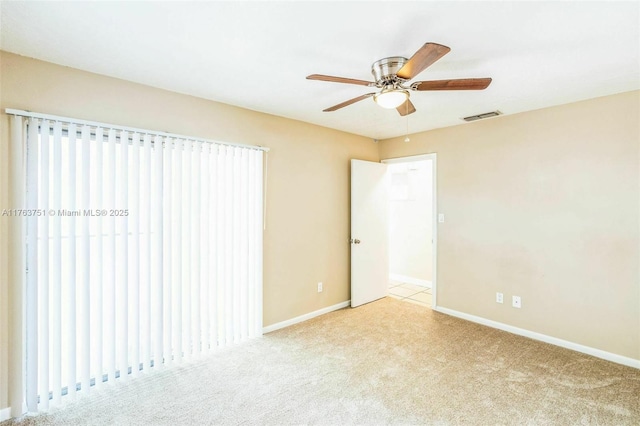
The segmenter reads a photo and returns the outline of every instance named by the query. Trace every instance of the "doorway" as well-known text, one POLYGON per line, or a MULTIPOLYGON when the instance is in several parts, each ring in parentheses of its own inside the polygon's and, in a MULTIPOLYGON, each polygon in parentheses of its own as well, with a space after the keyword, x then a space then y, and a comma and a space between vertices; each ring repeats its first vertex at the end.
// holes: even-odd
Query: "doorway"
POLYGON ((429 154, 382 161, 388 165, 389 209, 389 296, 398 299, 435 309, 436 305, 436 215, 436 154, 429 154))

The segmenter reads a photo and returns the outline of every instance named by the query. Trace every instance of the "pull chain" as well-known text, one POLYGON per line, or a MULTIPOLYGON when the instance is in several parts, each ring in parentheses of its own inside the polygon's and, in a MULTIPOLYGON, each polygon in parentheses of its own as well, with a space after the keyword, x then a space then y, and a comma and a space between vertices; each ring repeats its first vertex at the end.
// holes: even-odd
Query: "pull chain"
POLYGON ((408 101, 405 103, 406 107, 406 136, 404 140, 405 143, 410 142, 410 139, 408 135, 409 133, 409 121, 408 106, 409 102, 408 101))

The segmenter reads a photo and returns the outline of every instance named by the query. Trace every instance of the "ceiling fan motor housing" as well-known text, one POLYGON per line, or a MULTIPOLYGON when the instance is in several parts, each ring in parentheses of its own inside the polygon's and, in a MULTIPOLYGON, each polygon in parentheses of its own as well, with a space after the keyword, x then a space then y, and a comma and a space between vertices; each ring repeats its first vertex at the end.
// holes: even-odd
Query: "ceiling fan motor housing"
POLYGON ((371 71, 378 86, 381 87, 398 82, 402 82, 406 81, 396 76, 397 73, 408 60, 407 58, 396 56, 382 59, 377 61, 372 64, 371 71))

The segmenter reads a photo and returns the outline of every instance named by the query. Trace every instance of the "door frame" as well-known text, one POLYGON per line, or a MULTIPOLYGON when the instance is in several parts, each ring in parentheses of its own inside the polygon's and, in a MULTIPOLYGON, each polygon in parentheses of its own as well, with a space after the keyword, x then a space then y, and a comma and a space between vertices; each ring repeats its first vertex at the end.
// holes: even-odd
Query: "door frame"
POLYGON ((438 246, 437 242, 438 220, 437 197, 437 153, 430 153, 411 156, 387 159, 380 161, 383 163, 390 164, 405 163, 417 161, 428 160, 432 160, 432 235, 433 239, 432 248, 432 297, 431 308, 437 311, 437 250, 438 246))

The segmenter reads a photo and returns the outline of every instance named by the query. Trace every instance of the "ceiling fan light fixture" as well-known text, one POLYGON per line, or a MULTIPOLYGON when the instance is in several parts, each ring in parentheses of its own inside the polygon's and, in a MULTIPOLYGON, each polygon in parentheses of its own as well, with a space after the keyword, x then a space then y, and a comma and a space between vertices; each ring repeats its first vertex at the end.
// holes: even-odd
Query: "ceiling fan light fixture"
POLYGON ((384 108, 390 109, 394 109, 398 107, 404 103, 409 98, 409 94, 407 90, 389 89, 383 89, 380 93, 374 95, 374 99, 377 104, 384 108))

